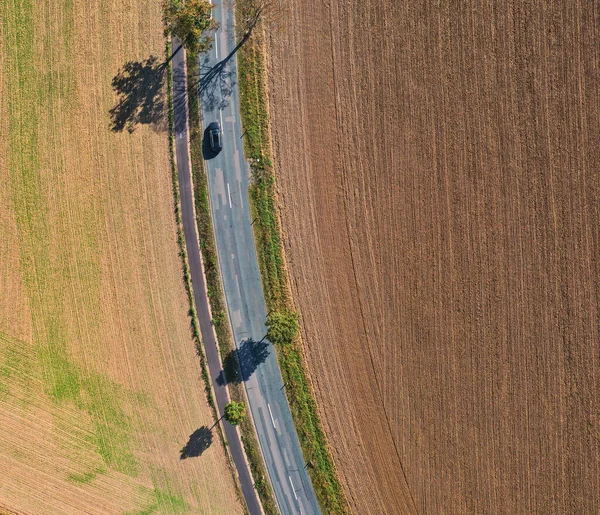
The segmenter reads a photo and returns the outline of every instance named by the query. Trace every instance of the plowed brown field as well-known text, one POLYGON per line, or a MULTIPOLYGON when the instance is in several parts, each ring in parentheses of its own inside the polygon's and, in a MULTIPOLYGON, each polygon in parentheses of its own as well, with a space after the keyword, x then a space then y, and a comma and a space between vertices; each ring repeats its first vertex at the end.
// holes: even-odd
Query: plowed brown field
POLYGON ((303 316, 303 332, 309 368, 334 457, 351 503, 357 514, 595 514, 600 512, 600 339, 600 115, 600 10, 596 2, 421 2, 338 0, 315 2, 292 0, 270 42, 271 114, 286 246, 295 297, 303 316))
POLYGON ((214 425, 190 331, 187 300, 178 250, 167 134, 142 125, 133 133, 111 131, 109 111, 117 101, 110 82, 126 61, 142 61, 154 54, 161 61, 166 49, 158 0, 1 0, 0 5, 0 512, 31 515, 204 513, 230 515, 243 513, 226 457, 217 435, 202 455, 181 460, 181 452, 194 430, 214 425))

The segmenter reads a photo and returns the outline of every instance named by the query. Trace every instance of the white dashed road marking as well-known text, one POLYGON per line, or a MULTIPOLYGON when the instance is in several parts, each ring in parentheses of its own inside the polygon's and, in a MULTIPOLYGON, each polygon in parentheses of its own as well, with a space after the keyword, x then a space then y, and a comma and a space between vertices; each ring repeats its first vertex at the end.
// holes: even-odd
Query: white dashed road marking
POLYGON ((296 494, 292 480, 290 476, 288 474, 288 477, 292 490, 294 494, 295 499, 298 500, 297 494, 296 494))
POLYGON ((272 412, 270 406, 270 404, 268 404, 268 408, 272 422, 274 429, 277 429, 276 426, 272 412))

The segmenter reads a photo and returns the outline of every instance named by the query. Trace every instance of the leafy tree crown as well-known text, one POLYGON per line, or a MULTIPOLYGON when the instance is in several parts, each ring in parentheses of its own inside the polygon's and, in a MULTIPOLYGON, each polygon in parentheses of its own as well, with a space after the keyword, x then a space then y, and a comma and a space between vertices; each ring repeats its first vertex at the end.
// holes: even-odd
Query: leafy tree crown
POLYGON ((225 405, 224 412, 224 417, 229 423, 233 425, 237 425, 242 422, 245 418, 246 414, 246 410, 244 404, 233 401, 225 405))
POLYGON ((274 344, 287 344, 291 343, 298 333, 299 328, 298 315, 295 311, 285 310, 272 312, 268 315, 266 324, 268 328, 266 337, 274 344))
POLYGON ((212 37, 207 33, 218 28, 219 24, 212 18, 211 14, 213 6, 208 0, 186 0, 184 4, 181 0, 165 0, 163 7, 163 14, 166 35, 171 34, 177 37, 185 48, 189 50, 201 53, 209 50, 212 45, 212 37))

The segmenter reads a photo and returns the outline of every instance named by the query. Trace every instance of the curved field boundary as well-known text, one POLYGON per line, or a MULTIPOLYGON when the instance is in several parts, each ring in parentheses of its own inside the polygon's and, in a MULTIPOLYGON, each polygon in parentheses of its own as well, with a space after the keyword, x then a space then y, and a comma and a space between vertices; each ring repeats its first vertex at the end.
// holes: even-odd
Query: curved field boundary
MULTIPOLYGON (((253 36, 238 52, 238 75, 245 150, 252 171, 253 181, 249 191, 257 254, 262 277, 265 299, 268 310, 295 309, 290 292, 283 251, 275 185, 275 176, 271 159, 271 146, 264 48, 262 27, 258 27, 253 36)), ((291 345, 277 348, 277 355, 290 407, 309 472, 320 506, 324 513, 335 514, 351 513, 340 483, 319 417, 310 382, 305 366, 301 340, 299 336, 291 345)), ((238 14, 248 7, 252 0, 240 0, 236 7, 238 14)))

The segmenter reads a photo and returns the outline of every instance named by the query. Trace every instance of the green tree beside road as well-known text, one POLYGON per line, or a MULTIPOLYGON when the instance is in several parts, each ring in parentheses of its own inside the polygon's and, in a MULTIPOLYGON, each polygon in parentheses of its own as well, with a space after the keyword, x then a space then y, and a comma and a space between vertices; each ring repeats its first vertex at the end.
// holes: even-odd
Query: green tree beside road
POLYGON ((244 404, 236 401, 232 401, 225 405, 224 410, 224 418, 231 424, 235 426, 241 423, 245 419, 246 415, 246 409, 244 404))
POLYGON ((297 312, 285 309, 280 311, 272 311, 267 317, 266 324, 268 328, 266 337, 272 344, 288 344, 292 342, 298 333, 299 329, 298 314, 297 312))
POLYGON ((185 3, 181 0, 165 0, 163 4, 163 18, 165 26, 165 36, 172 35, 179 39, 181 43, 179 47, 172 54, 171 58, 183 47, 191 51, 198 53, 202 53, 208 51, 212 46, 212 37, 209 32, 218 28, 219 24, 212 18, 211 14, 213 6, 208 0, 186 0, 185 3))

